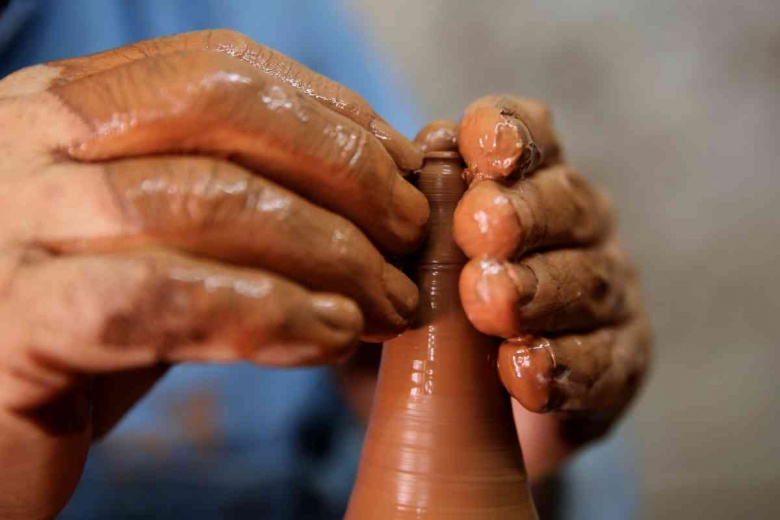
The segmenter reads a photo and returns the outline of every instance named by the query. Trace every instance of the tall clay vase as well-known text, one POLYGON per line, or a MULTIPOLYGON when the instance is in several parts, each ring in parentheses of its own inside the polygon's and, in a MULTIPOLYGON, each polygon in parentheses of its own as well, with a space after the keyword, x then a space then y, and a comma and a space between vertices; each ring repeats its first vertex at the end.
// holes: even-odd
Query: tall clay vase
POLYGON ((497 341, 480 333, 469 324, 461 305, 458 290, 459 275, 466 259, 452 240, 453 209, 466 189, 461 177, 463 165, 456 152, 433 152, 428 155, 417 186, 428 196, 431 207, 429 238, 420 253, 414 274, 421 291, 420 305, 416 322, 412 329, 384 345, 378 383, 356 483, 345 518, 353 520, 416 519, 505 519, 520 520, 537 518, 513 421, 509 398, 499 381, 496 367, 497 341))

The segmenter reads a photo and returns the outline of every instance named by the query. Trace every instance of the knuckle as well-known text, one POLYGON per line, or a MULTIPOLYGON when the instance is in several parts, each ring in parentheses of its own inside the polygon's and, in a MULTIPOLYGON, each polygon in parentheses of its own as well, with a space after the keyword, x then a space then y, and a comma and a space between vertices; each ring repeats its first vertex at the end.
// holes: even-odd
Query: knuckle
MULTIPOLYGON (((305 208, 293 194, 272 184, 265 180, 255 177, 247 176, 247 189, 239 197, 240 201, 238 205, 240 209, 248 218, 253 219, 261 215, 263 220, 268 219, 281 230, 290 227, 292 223, 301 218, 301 215, 306 215, 305 208)), ((230 206, 231 201, 224 199, 224 204, 230 206)), ((227 215, 230 211, 224 210, 227 215)))
POLYGON ((351 274, 355 278, 363 278, 372 267, 376 264, 375 260, 379 259, 379 255, 374 255, 361 231, 354 225, 347 220, 332 229, 327 246, 328 257, 334 266, 339 266, 343 271, 351 274))
POLYGON ((172 276, 164 260, 156 255, 149 254, 126 259, 125 267, 120 274, 127 282, 123 298, 115 305, 109 305, 102 318, 98 336, 101 344, 117 346, 153 346, 160 357, 169 348, 179 344, 203 341, 206 337, 204 305, 208 303, 202 298, 196 298, 192 289, 193 284, 180 283, 172 276))
POLYGON ((571 167, 567 167, 563 170, 562 179, 569 193, 574 196, 580 196, 585 193, 593 191, 590 184, 578 171, 571 167))
POLYGON ((586 241, 594 235, 596 223, 592 217, 594 197, 594 192, 584 177, 575 170, 567 167, 563 172, 561 178, 561 183, 563 188, 562 195, 568 201, 568 205, 572 218, 570 219, 572 232, 576 239, 586 241))
POLYGON ((271 49, 257 43, 251 38, 240 32, 230 29, 220 29, 204 31, 205 50, 214 51, 242 61, 271 74, 277 75, 280 64, 285 62, 282 55, 271 49))
MULTIPOLYGON (((336 125, 333 131, 335 143, 338 146, 341 156, 342 163, 346 165, 346 171, 351 172, 359 170, 361 165, 366 163, 366 154, 369 149, 376 154, 376 148, 372 149, 369 148, 369 134, 365 131, 361 129, 351 129, 345 128, 341 125, 336 125)), ((396 179, 391 176, 392 182, 396 179)))
POLYGON ((146 57, 153 56, 162 51, 166 50, 165 39, 161 38, 153 38, 151 39, 143 40, 124 48, 128 51, 134 51, 146 57))
MULTIPOLYGON (((258 98, 261 105, 267 110, 280 116, 287 114, 301 122, 305 123, 309 121, 312 115, 308 107, 305 106, 302 95, 296 90, 283 84, 272 78, 265 76, 262 80, 255 82, 253 95, 258 98)), ((320 144, 326 141, 320 140, 320 144)))
POLYGON ((172 231, 202 231, 227 222, 233 222, 235 216, 251 205, 254 198, 250 189, 251 179, 242 169, 227 162, 204 157, 189 157, 172 160, 142 160, 105 166, 105 178, 116 210, 112 211, 124 225, 156 236, 172 231))
POLYGON ((251 189, 251 177, 238 167, 223 161, 204 158, 197 159, 193 158, 182 161, 178 166, 181 170, 183 178, 179 201, 173 201, 173 221, 178 222, 186 229, 205 231, 230 223, 235 225, 237 216, 251 205, 256 190, 251 189))
POLYGON ((319 86, 320 90, 327 92, 329 89, 332 93, 332 98, 338 100, 336 106, 338 110, 349 114, 358 122, 369 127, 377 116, 367 101, 355 91, 337 82, 327 82, 323 77, 315 76, 312 81, 319 86))
POLYGON ((222 94, 239 89, 251 82, 251 78, 247 69, 250 66, 240 61, 236 60, 225 54, 202 51, 195 51, 191 58, 194 66, 191 73, 196 75, 197 87, 194 91, 204 94, 222 94))
POLYGON ((562 181, 565 187, 567 195, 572 202, 579 213, 584 214, 591 215, 595 213, 611 213, 609 198, 605 191, 595 186, 576 170, 570 167, 566 167, 562 176, 562 181))
POLYGON ((552 110, 548 102, 544 100, 538 99, 530 99, 529 103, 534 113, 539 119, 541 121, 545 123, 552 123, 552 110))
MULTIPOLYGON (((147 342, 151 340, 151 333, 150 326, 156 320, 153 311, 154 303, 167 292, 162 290, 162 279, 158 264, 153 258, 134 258, 124 260, 121 270, 113 276, 121 276, 125 283, 121 296, 112 300, 112 303, 104 306, 104 311, 100 317, 97 335, 98 340, 101 344, 122 346, 147 342)), ((103 300, 106 295, 98 295, 99 301, 103 300)))
MULTIPOLYGON (((188 50, 149 59, 155 61, 154 73, 164 75, 159 81, 176 85, 182 94, 176 97, 177 111, 203 112, 207 116, 219 115, 219 109, 235 108, 238 103, 237 98, 244 98, 257 80, 250 65, 225 53, 202 50, 188 50)), ((144 73, 149 74, 148 68, 152 62, 148 60, 144 73)))
MULTIPOLYGON (((305 311, 299 300, 287 297, 278 299, 278 304, 269 309, 263 316, 261 327, 263 331, 261 335, 264 339, 264 343, 266 344, 289 340, 299 334, 305 326, 301 321, 305 311)), ((235 353, 238 355, 248 355, 240 350, 235 353)))
POLYGON ((249 37, 237 30, 226 28, 218 28, 204 31, 204 35, 207 43, 206 48, 216 50, 222 50, 226 47, 231 48, 243 48, 248 46, 253 42, 249 37))
POLYGON ((99 166, 109 199, 111 201, 109 213, 111 217, 115 217, 118 229, 129 228, 133 230, 148 227, 148 212, 141 211, 142 205, 159 192, 160 187, 169 185, 169 171, 162 167, 162 164, 156 166, 153 172, 146 171, 148 176, 138 180, 134 170, 129 163, 115 162, 99 166))

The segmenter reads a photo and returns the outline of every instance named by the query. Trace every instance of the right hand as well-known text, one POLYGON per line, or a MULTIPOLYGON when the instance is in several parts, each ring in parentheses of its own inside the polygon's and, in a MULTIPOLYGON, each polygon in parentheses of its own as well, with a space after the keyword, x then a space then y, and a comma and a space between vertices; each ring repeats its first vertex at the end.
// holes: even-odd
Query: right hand
POLYGON ((6 477, 0 485, 0 517, 51 517, 64 506, 76 486, 92 439, 107 431, 154 384, 170 364, 185 361, 249 361, 270 366, 295 366, 334 362, 349 354, 359 338, 382 339, 402 332, 415 312, 418 289, 383 256, 412 252, 422 238, 428 214, 426 199, 403 178, 404 172, 420 167, 422 156, 418 148, 390 127, 356 94, 277 53, 230 31, 208 31, 152 40, 92 56, 50 63, 18 71, 0 83, 0 458, 6 477))

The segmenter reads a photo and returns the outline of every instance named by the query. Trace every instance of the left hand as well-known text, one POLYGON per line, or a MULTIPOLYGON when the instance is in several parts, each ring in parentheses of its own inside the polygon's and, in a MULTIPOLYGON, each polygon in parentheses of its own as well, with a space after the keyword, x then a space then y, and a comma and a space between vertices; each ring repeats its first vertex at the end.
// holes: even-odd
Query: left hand
POLYGON ((409 253, 423 239, 428 202, 402 175, 423 162, 419 148, 391 127, 356 93, 233 31, 214 30, 157 38, 101 53, 28 67, 0 80, 0 465, 10 477, 0 480, 0 518, 52 518, 64 507, 77 486, 93 439, 105 434, 175 364, 186 362, 245 362, 281 367, 335 363, 353 351, 359 337, 391 337, 406 328, 416 308, 417 288, 384 257, 409 253))
POLYGON ((547 107, 538 101, 508 96, 491 96, 472 102, 456 130, 459 149, 466 162, 470 187, 455 212, 454 239, 470 259, 460 278, 460 294, 465 311, 477 330, 506 339, 499 350, 499 370, 503 383, 516 401, 512 404, 530 476, 538 478, 552 471, 577 447, 604 434, 627 407, 647 369, 652 344, 649 323, 642 308, 637 274, 614 234, 614 216, 606 197, 564 162, 547 107))

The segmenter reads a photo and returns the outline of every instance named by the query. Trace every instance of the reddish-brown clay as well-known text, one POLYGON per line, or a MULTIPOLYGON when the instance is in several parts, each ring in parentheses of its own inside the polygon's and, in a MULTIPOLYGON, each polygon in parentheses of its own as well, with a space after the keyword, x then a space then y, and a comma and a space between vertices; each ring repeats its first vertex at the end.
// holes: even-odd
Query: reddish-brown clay
POLYGON ((54 83, 67 84, 124 65, 154 57, 168 56, 183 52, 202 51, 226 55, 286 84, 331 110, 351 120, 368 131, 383 144, 400 168, 406 171, 418 170, 422 163, 422 154, 419 148, 380 117, 359 94, 319 74, 275 50, 262 45, 243 35, 231 30, 217 29, 198 31, 140 41, 123 47, 92 55, 51 62, 50 66, 60 70, 54 83))
POLYGON ((487 179, 498 179, 514 175, 522 176, 534 170, 537 166, 554 162, 560 158, 560 151, 557 139, 552 129, 549 111, 544 104, 536 100, 505 96, 489 96, 478 99, 467 107, 459 129, 458 138, 460 150, 467 164, 466 177, 470 182, 487 179))
POLYGON ((349 520, 416 519, 521 519, 536 518, 520 448, 515 431, 509 399, 499 380, 496 368, 497 341, 475 330, 465 316, 458 294, 458 279, 466 258, 452 240, 452 220, 455 207, 466 187, 462 179, 463 164, 457 152, 433 151, 429 148, 418 186, 428 198, 431 206, 429 237, 419 254, 414 275, 421 289, 420 304, 415 325, 403 335, 385 344, 374 402, 356 484, 346 516, 349 520))
POLYGON ((500 348, 498 361, 500 378, 512 395, 529 411, 540 412, 555 410, 569 412, 587 411, 605 417, 623 410, 640 386, 649 362, 652 336, 647 319, 634 319, 612 326, 585 333, 563 334, 548 338, 525 335, 504 342, 500 348))

